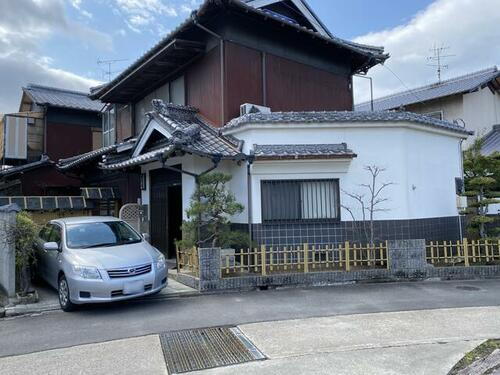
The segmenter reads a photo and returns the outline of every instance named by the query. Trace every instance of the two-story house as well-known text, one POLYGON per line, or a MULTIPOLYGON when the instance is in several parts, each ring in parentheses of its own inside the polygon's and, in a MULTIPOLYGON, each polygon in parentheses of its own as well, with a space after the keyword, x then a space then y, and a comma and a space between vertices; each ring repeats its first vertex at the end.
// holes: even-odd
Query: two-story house
MULTIPOLYGON (((459 124, 474 132, 476 136, 483 136, 490 132, 494 125, 500 124, 500 70, 495 66, 490 68, 421 87, 389 95, 373 100, 373 110, 404 110, 438 118, 459 124)), ((365 102, 355 105, 357 111, 368 111, 371 107, 371 102, 365 102)), ((468 145, 474 140, 471 136, 464 146, 468 145)))
POLYGON ((256 242, 269 244, 336 243, 349 239, 360 240, 353 229, 353 221, 361 221, 366 215, 344 192, 358 192, 361 184, 368 183, 365 165, 377 165, 387 170, 383 180, 393 182, 387 190, 389 206, 377 214, 375 225, 378 239, 426 237, 440 239, 459 236, 460 229, 455 198, 455 178, 461 176, 460 142, 470 134, 461 127, 441 120, 404 112, 353 112, 352 75, 365 72, 388 57, 381 48, 356 44, 333 36, 303 0, 272 1, 206 0, 190 17, 108 84, 93 91, 91 97, 109 105, 103 118, 103 149, 59 161, 59 168, 88 176, 94 175, 96 167, 103 171, 102 176, 141 176, 139 185, 121 185, 121 195, 136 194, 147 208, 152 243, 170 257, 174 256, 174 240, 181 237, 180 227, 200 175, 217 169, 233 175, 229 188, 245 206, 244 212, 231 220, 236 226, 247 231, 256 242), (439 167, 442 156, 450 162, 446 169, 439 167))
POLYGON ((15 203, 21 208, 37 213, 36 220, 43 222, 52 217, 87 214, 92 211, 99 214, 101 202, 111 208, 115 200, 113 190, 107 188, 89 189, 82 185, 82 181, 77 175, 67 174, 59 170, 54 160, 98 149, 102 146, 101 115, 102 103, 90 99, 87 93, 33 84, 22 88, 22 95, 18 112, 4 115, 0 122, 0 153, 2 161, 2 167, 0 171, 0 205, 15 203))

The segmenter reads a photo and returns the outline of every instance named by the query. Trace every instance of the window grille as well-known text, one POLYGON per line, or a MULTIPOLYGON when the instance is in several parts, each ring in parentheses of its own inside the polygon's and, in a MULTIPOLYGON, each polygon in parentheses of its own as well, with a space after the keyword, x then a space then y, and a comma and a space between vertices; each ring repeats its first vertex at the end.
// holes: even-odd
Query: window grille
POLYGON ((310 180, 269 180, 261 182, 261 196, 262 216, 263 222, 295 221, 340 220, 339 183, 337 179, 312 179, 310 180))

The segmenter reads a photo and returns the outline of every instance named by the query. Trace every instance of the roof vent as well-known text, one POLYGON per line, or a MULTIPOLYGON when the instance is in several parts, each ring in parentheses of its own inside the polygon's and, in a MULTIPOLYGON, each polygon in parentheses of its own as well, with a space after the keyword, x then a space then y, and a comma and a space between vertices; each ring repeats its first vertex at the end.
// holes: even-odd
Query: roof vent
POLYGON ((253 113, 263 113, 268 114, 266 113, 271 113, 271 108, 263 106, 247 103, 240 105, 240 116, 253 113))

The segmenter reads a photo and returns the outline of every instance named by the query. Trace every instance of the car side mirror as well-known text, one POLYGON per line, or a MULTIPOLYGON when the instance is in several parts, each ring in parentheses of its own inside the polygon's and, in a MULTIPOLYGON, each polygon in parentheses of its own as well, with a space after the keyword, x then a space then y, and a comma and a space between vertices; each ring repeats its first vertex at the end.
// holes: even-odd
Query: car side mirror
POLYGON ((142 233, 142 237, 143 237, 145 241, 150 242, 150 237, 149 233, 142 233))
POLYGON ((44 250, 49 251, 59 251, 59 245, 55 242, 45 242, 43 246, 44 250))

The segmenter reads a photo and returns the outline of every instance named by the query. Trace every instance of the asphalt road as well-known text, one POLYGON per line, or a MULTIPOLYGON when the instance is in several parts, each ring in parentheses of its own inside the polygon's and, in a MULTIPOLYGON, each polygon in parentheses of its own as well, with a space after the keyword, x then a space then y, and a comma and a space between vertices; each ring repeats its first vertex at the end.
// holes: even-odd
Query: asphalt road
POLYGON ((37 316, 29 316, 0 320, 0 357, 35 352, 44 350, 105 341, 173 330, 301 318, 366 313, 446 308, 490 306, 500 306, 500 280, 485 280, 481 281, 391 283, 377 284, 365 284, 325 287, 288 289, 182 297, 173 299, 140 301, 101 306, 88 307, 72 313, 57 311, 45 313, 37 316))

